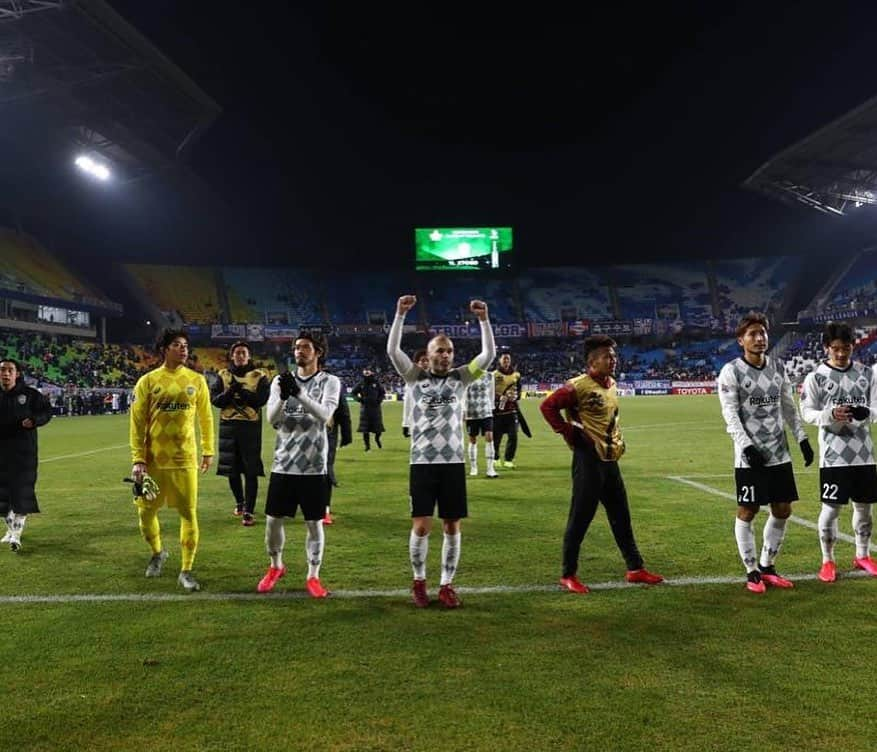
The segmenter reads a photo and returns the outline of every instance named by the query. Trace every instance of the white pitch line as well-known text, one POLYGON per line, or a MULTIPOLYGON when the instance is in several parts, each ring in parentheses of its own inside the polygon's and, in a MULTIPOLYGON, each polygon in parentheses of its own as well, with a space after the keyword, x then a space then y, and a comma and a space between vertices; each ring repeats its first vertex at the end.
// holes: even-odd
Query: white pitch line
MULTIPOLYGON (((682 422, 671 422, 656 424, 626 425, 623 426, 623 433, 632 430, 647 429, 684 426, 691 426, 695 425, 699 426, 703 425, 702 421, 686 421, 682 422)), ((716 426, 710 426, 711 429, 716 426)))
MULTIPOLYGON (((179 603, 198 601, 222 602, 247 601, 307 600, 311 597, 304 591, 287 591, 279 593, 261 594, 253 592, 239 593, 231 592, 182 594, 158 593, 40 595, 0 596, 0 604, 66 604, 70 603, 165 602, 179 603)), ((630 590, 646 587, 694 587, 708 585, 738 585, 744 582, 740 577, 718 576, 714 577, 686 577, 667 579, 660 585, 646 586, 618 581, 613 581, 587 585, 593 591, 630 590)), ((462 595, 498 595, 524 593, 555 593, 572 598, 573 594, 562 592, 558 585, 536 585, 467 587, 456 587, 456 591, 462 595)), ((331 591, 331 598, 345 600, 379 598, 410 598, 410 589, 369 590, 341 590, 331 591)), ((795 582, 817 580, 817 574, 804 573, 787 576, 795 582)), ((866 573, 859 571, 838 573, 838 579, 857 579, 867 577, 866 573)))
POLYGON ((91 450, 71 454, 52 457, 39 460, 40 464, 76 458, 100 453, 106 451, 124 448, 128 447, 128 444, 123 444, 91 450))
MULTIPOLYGON (((735 495, 695 481, 683 476, 667 476, 668 479, 691 486, 707 493, 734 501, 737 500, 735 495)), ((790 515, 789 520, 802 526, 818 531, 818 525, 811 521, 794 515, 790 515)), ((838 532, 838 539, 842 540, 849 543, 855 544, 855 538, 847 534, 838 532)))
MULTIPOLYGON (((693 479, 735 478, 734 473, 715 473, 713 474, 690 474, 683 476, 666 476, 669 478, 676 480, 680 478, 693 479)), ((817 472, 808 470, 795 470, 795 476, 808 475, 816 476, 817 472)))

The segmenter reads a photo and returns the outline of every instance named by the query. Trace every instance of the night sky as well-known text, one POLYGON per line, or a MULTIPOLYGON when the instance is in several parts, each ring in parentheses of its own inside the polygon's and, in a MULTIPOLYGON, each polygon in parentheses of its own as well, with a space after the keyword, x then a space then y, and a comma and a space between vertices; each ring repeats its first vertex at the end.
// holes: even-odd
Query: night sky
MULTIPOLYGON (((249 240, 245 258, 238 240, 213 247, 212 259, 245 263, 325 264, 328 260, 380 269, 412 264, 414 226, 513 225, 521 264, 600 263, 786 253, 817 254, 841 235, 838 221, 779 204, 740 188, 741 182, 768 158, 876 94, 877 9, 866 4, 668 3, 644 11, 640 3, 619 3, 610 10, 580 10, 566 16, 555 3, 492 14, 446 4, 378 11, 379 4, 311 3, 315 8, 293 9, 286 2, 233 3, 115 0, 109 3, 196 81, 224 110, 192 153, 190 165, 236 212, 249 240)), ((217 217, 192 216, 192 228, 217 224, 217 217)))

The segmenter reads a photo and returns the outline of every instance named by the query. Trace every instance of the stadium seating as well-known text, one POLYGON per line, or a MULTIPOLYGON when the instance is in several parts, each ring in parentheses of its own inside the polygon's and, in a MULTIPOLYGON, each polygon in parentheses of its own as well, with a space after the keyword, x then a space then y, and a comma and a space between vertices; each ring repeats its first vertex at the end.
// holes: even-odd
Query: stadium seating
POLYGON ((396 302, 401 294, 416 289, 410 275, 400 272, 389 272, 385 273, 368 273, 340 274, 329 277, 325 286, 325 299, 331 323, 369 324, 369 314, 376 314, 388 322, 392 321, 395 312, 396 302))
POLYGON ((868 250, 858 256, 844 275, 836 284, 827 303, 827 307, 834 308, 867 307, 877 302, 877 250, 868 250))
POLYGON ((109 303, 105 296, 92 286, 75 275, 34 239, 27 235, 0 227, 0 257, 2 261, 0 268, 0 288, 45 297, 74 302, 109 303))
POLYGON ((496 322, 518 322, 523 320, 515 305, 516 295, 514 280, 496 279, 481 277, 453 276, 453 272, 442 275, 423 277, 419 280, 419 292, 430 321, 436 323, 458 323, 472 318, 468 310, 469 300, 482 299, 488 303, 491 319, 496 322))
POLYGON ((770 313, 780 307, 785 289, 799 269, 801 260, 793 257, 780 257, 776 258, 747 258, 715 262, 714 271, 720 308, 729 322, 735 322, 742 314, 751 310, 756 310, 770 313))
POLYGON ((609 273, 616 291, 622 318, 653 318, 669 320, 682 320, 691 325, 702 327, 709 326, 712 315, 712 311, 706 266, 702 261, 671 264, 649 265, 626 265, 610 267, 609 273))
POLYGON ((613 318, 609 302, 608 288, 603 278, 597 273, 581 267, 548 267, 528 270, 520 274, 519 281, 525 318, 529 321, 538 322, 559 321, 564 312, 575 313, 570 318, 596 318, 600 319, 613 318))
POLYGON ((145 294, 163 311, 177 311, 186 323, 210 324, 220 322, 222 318, 222 310, 217 289, 215 270, 207 267, 169 266, 130 264, 125 266, 141 286, 145 294))
POLYGON ((289 268, 263 268, 225 267, 222 271, 229 298, 231 320, 237 323, 254 322, 291 324, 322 322, 324 318, 321 299, 321 288, 318 274, 310 270, 289 268))

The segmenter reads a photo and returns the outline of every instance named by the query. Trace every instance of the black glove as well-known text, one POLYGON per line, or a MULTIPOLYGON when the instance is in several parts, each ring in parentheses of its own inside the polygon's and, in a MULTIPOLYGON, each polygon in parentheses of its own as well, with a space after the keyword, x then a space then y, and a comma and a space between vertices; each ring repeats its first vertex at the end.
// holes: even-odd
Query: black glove
POLYGON ((407 427, 402 427, 403 437, 408 438, 410 438, 410 429, 407 427))
MULTIPOLYGON (((804 461, 805 467, 809 467, 814 461, 814 452, 810 444, 809 440, 805 438, 799 444, 804 461)), ((862 408, 866 410, 868 408, 862 408)))
POLYGON ((766 463, 766 460, 764 456, 754 445, 750 445, 743 450, 743 454, 750 467, 754 469, 764 467, 766 463))
POLYGON ((850 408, 852 417, 856 420, 860 421, 864 421, 870 417, 870 409, 863 405, 855 405, 850 408))
POLYGON ((291 372, 287 371, 280 375, 279 379, 280 393, 281 399, 285 400, 292 396, 297 396, 300 391, 300 387, 296 379, 291 372))

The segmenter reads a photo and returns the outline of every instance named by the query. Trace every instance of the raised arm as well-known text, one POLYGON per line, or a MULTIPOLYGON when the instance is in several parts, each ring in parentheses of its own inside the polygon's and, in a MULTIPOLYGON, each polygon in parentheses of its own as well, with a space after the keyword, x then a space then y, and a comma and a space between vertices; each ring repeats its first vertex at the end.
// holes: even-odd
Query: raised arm
POLYGON ((473 366, 480 372, 486 370, 495 357, 496 352, 493 331, 489 320, 487 304, 483 301, 477 300, 473 300, 470 304, 470 310, 479 320, 481 334, 482 350, 471 362, 470 367, 473 366))
POLYGON ((396 371, 408 382, 407 376, 412 369, 412 362, 402 350, 401 345, 402 332, 406 314, 416 303, 416 296, 410 295, 403 295, 398 299, 396 313, 389 333, 387 345, 387 354, 396 371))

